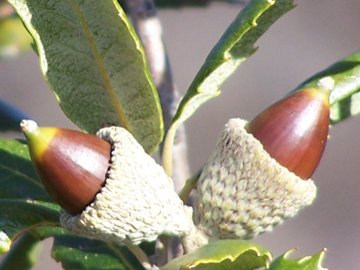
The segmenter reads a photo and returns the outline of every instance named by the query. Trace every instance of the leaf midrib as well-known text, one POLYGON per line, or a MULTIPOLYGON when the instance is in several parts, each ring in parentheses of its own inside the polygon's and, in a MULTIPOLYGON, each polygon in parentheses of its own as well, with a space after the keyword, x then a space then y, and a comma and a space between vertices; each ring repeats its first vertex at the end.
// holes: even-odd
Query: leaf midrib
POLYGON ((86 18, 83 13, 81 9, 79 4, 74 3, 74 1, 69 1, 70 6, 72 7, 74 11, 78 16, 82 28, 93 56, 96 64, 98 68, 100 77, 101 77, 103 83, 104 89, 109 98, 109 102, 112 104, 116 114, 117 115, 122 126, 123 127, 130 131, 131 129, 130 125, 128 121, 124 110, 116 94, 116 92, 108 75, 103 61, 101 55, 98 51, 95 40, 94 36, 91 32, 86 21, 86 18))

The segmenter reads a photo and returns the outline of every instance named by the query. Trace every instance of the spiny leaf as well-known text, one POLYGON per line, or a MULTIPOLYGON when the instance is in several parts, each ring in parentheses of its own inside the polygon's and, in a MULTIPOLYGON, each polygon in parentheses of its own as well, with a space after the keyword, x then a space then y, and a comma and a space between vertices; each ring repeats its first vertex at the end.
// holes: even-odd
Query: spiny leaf
POLYGON ((323 250, 316 254, 315 255, 298 259, 288 259, 288 256, 295 250, 290 250, 281 256, 275 259, 271 264, 269 270, 327 270, 327 268, 323 268, 321 264, 322 264, 325 254, 325 250, 323 250))
POLYGON ((331 111, 330 117, 333 124, 336 124, 350 117, 360 113, 360 50, 335 63, 329 67, 311 77, 294 90, 305 87, 312 87, 318 84, 320 80, 326 77, 330 77, 334 82, 334 87, 330 95, 331 111))
POLYGON ((9 0, 16 10, 35 41, 40 61, 41 69, 65 114, 81 128, 93 133, 107 125, 119 125, 127 128, 148 152, 154 152, 162 139, 163 129, 162 115, 158 95, 150 74, 142 47, 138 38, 117 1, 79 0, 70 1, 62 0, 57 1, 45 0, 9 0))
POLYGON ((200 248, 193 252, 175 259, 160 269, 161 270, 213 270, 219 269, 226 270, 236 269, 237 270, 248 270, 257 269, 261 267, 267 267, 268 263, 271 259, 271 254, 266 250, 258 245, 247 241, 237 240, 220 240, 209 244, 200 248))

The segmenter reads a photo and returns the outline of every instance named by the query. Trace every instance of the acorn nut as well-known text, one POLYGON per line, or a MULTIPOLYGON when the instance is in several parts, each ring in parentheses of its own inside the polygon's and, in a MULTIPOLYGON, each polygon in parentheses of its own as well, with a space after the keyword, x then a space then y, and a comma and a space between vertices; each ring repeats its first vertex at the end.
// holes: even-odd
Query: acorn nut
POLYGON ((250 122, 240 119, 230 119, 221 134, 214 151, 205 165, 197 183, 197 199, 194 218, 195 226, 191 233, 192 237, 184 238, 184 244, 187 250, 192 250, 210 241, 218 239, 235 238, 248 239, 267 231, 271 231, 274 226, 282 223, 284 219, 294 216, 300 209, 311 204, 316 196, 316 187, 313 181, 309 179, 319 162, 325 146, 328 134, 329 118, 329 93, 333 85, 328 77, 327 84, 319 84, 317 88, 308 88, 297 91, 279 101, 261 113, 250 122))
POLYGON ((30 120, 23 120, 21 126, 28 141, 31 158, 46 189, 56 202, 63 208, 60 213, 60 221, 63 226, 71 231, 89 238, 97 239, 122 245, 136 245, 144 241, 154 241, 162 234, 178 236, 188 233, 191 225, 187 208, 182 202, 175 191, 171 180, 160 166, 149 156, 128 131, 120 127, 110 127, 99 130, 96 136, 77 131, 59 128, 39 128, 36 123, 30 120))
POLYGON ((20 124, 28 142, 31 157, 39 175, 47 191, 58 204, 67 211, 72 214, 78 214, 82 211, 92 202, 104 183, 109 165, 111 149, 111 145, 106 141, 94 136, 78 131, 68 129, 48 127, 40 129, 34 121, 24 120, 20 124))
POLYGON ((305 88, 279 101, 268 108, 254 118, 246 127, 247 131, 260 141, 265 149, 275 160, 300 177, 305 180, 311 176, 317 167, 323 153, 327 141, 329 125, 329 92, 323 89, 309 88, 305 88))

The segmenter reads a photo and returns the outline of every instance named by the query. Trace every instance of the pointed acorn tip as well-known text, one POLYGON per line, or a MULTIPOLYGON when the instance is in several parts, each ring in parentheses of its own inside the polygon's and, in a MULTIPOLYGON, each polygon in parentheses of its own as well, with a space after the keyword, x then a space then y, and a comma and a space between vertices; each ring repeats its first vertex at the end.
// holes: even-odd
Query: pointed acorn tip
POLYGON ((38 129, 38 126, 36 122, 32 120, 27 120, 25 119, 20 122, 20 127, 23 133, 29 133, 33 132, 38 129))

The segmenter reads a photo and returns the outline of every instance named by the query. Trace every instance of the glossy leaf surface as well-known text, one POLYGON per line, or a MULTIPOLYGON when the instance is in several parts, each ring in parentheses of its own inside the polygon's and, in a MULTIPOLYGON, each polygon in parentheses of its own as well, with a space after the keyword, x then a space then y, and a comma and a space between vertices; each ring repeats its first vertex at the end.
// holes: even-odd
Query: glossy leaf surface
POLYGON ((219 269, 230 270, 234 269, 239 270, 251 270, 263 267, 267 267, 268 263, 271 259, 271 254, 263 248, 256 244, 247 241, 237 240, 222 240, 213 242, 181 257, 175 259, 160 269, 163 270, 213 270, 219 269))
POLYGON ((60 1, 40 0, 27 1, 23 0, 9 0, 12 4, 35 40, 40 61, 41 70, 53 91, 56 98, 66 115, 81 128, 91 133, 95 132, 103 126, 112 125, 119 125, 127 128, 148 152, 153 152, 160 143, 163 133, 163 126, 161 110, 158 95, 150 75, 141 44, 138 38, 117 1, 78 0, 74 1, 58 0, 60 1))

